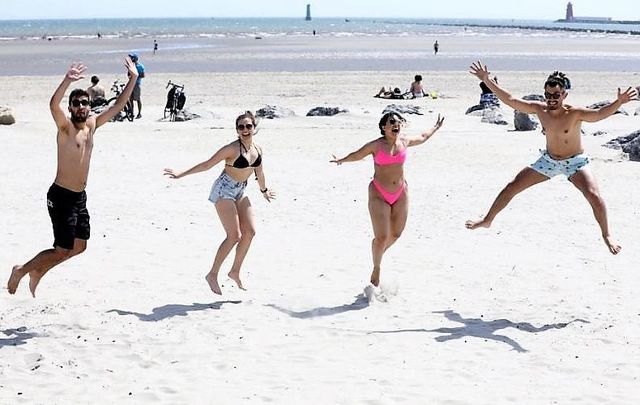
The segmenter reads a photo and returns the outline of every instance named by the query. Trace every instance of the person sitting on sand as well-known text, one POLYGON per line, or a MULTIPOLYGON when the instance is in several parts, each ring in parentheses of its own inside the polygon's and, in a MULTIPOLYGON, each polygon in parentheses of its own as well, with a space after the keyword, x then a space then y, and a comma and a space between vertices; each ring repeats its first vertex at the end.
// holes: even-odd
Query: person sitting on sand
POLYGON ((73 63, 50 100, 49 107, 57 128, 57 153, 58 159, 56 177, 47 194, 47 205, 53 227, 54 239, 53 248, 42 251, 24 265, 17 265, 13 267, 7 286, 8 292, 14 294, 22 278, 28 273, 30 278, 29 287, 34 298, 36 289, 42 277, 55 266, 85 251, 90 234, 89 214, 86 205, 86 188, 95 132, 98 128, 108 122, 123 109, 134 87, 138 75, 135 64, 127 57, 124 64, 130 76, 126 86, 114 105, 97 115, 90 115, 90 96, 84 89, 75 89, 70 93, 68 110, 71 117, 67 117, 60 104, 69 85, 74 82, 82 79, 87 67, 79 63, 73 63))
POLYGON ((205 278, 211 289, 215 294, 222 294, 217 278, 223 262, 235 245, 236 249, 234 261, 228 276, 237 283, 238 288, 245 290, 240 278, 240 270, 255 233, 255 221, 251 204, 249 198, 243 194, 249 178, 254 172, 263 197, 269 202, 275 198, 275 193, 266 187, 262 163, 263 152, 253 141, 256 130, 256 117, 249 110, 236 118, 236 130, 238 139, 224 146, 214 153, 211 158, 185 171, 180 173, 168 168, 163 173, 173 179, 178 179, 191 174, 207 171, 224 160, 225 164, 222 172, 213 185, 208 199, 214 204, 220 220, 226 233, 226 237, 218 248, 211 270, 205 278))
POLYGON ((418 74, 414 78, 414 82, 411 83, 409 92, 411 97, 414 98, 421 98, 427 95, 422 84, 422 76, 418 74))
POLYGON ((409 93, 402 93, 401 89, 397 87, 393 88, 392 90, 390 86, 388 87, 383 86, 379 91, 374 97, 378 98, 389 99, 405 99, 409 93))
POLYGON ((107 102, 105 94, 105 90, 103 86, 99 84, 99 77, 95 75, 91 77, 91 81, 92 85, 86 89, 86 90, 90 97, 91 103, 91 108, 103 105, 107 102))
POLYGON ((572 184, 582 192, 592 209, 600 228, 603 240, 611 253, 616 254, 621 251, 621 247, 614 240, 609 232, 606 207, 595 178, 589 169, 589 158, 584 153, 581 136, 581 125, 583 121, 596 122, 611 116, 621 105, 638 98, 636 90, 630 87, 622 93, 619 87, 616 101, 597 110, 571 106, 565 104, 567 80, 566 75, 555 72, 547 78, 544 84, 544 95, 546 102, 528 101, 514 97, 491 80, 488 68, 479 61, 471 65, 470 72, 486 84, 502 102, 519 111, 537 115, 542 126, 542 131, 546 138, 546 148, 539 159, 529 167, 524 168, 498 195, 486 215, 480 220, 466 222, 466 228, 471 229, 482 227, 490 227, 497 214, 503 210, 514 196, 532 186, 560 174, 565 175, 572 184))
MULTIPOLYGON (((499 107, 500 105, 499 99, 497 97, 493 92, 484 82, 480 82, 479 85, 481 89, 481 92, 479 104, 485 106, 490 105, 499 107)), ((495 83, 498 83, 496 75, 493 79, 495 83)))
POLYGON ((373 158, 374 166, 374 176, 368 187, 368 203, 374 234, 372 245, 373 269, 370 280, 374 286, 379 286, 381 264, 382 258, 387 249, 397 241, 404 229, 408 214, 408 187, 404 177, 404 165, 407 155, 407 148, 420 145, 432 137, 443 124, 444 118, 439 115, 434 126, 420 135, 413 137, 406 137, 400 132, 406 121, 402 116, 394 112, 384 114, 379 122, 378 126, 382 136, 367 143, 356 151, 349 154, 345 158, 338 159, 334 156, 330 162, 340 165, 346 162, 360 161, 370 154, 373 158))

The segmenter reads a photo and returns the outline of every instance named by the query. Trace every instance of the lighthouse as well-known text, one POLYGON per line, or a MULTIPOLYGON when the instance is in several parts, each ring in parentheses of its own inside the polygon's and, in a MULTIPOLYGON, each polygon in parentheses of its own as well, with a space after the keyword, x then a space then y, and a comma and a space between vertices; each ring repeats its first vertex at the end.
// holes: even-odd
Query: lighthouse
POLYGON ((307 4, 306 7, 306 16, 305 20, 307 21, 311 21, 311 8, 310 4, 307 4))
POLYGON ((566 14, 565 21, 570 22, 574 20, 573 9, 572 3, 570 2, 568 2, 566 9, 566 14))

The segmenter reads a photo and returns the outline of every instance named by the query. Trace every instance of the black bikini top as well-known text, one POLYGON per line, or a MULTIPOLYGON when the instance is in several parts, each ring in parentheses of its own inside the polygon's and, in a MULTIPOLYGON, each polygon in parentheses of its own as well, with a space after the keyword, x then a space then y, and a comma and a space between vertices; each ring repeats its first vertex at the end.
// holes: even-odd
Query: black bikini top
POLYGON ((226 166, 231 166, 235 168, 239 168, 241 169, 251 167, 255 168, 261 165, 261 155, 258 150, 258 156, 255 161, 251 165, 249 163, 243 154, 243 148, 245 153, 249 151, 244 147, 241 141, 238 141, 239 143, 240 154, 233 163, 234 164, 226 166))

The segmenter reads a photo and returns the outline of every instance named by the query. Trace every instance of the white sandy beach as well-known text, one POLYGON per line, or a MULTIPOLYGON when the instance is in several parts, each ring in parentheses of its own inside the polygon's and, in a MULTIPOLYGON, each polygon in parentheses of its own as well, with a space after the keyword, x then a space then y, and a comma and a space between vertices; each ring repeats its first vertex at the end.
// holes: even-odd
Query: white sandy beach
MULTIPOLYGON (((640 260, 640 164, 600 145, 640 128, 636 101, 624 106, 630 116, 616 115, 602 122, 584 125, 584 144, 608 207, 611 231, 624 247, 621 254, 613 257, 605 247, 588 204, 573 185, 559 176, 518 196, 487 230, 468 231, 463 222, 483 215, 500 189, 522 168, 536 160, 545 140, 539 131, 513 132, 513 127, 484 124, 463 112, 479 100, 478 81, 465 71, 400 71, 273 73, 150 73, 143 85, 144 117, 131 123, 109 123, 97 131, 87 194, 93 232, 87 252, 52 270, 40 283, 37 299, 30 298, 26 278, 15 296, 0 293, 0 403, 25 404, 153 403, 158 404, 631 404, 640 402, 640 308, 638 264, 640 260), (383 258, 382 288, 396 294, 387 302, 368 302, 362 295, 371 271, 370 243, 372 236, 365 191, 373 171, 371 160, 336 167, 328 163, 332 154, 344 155, 378 136, 377 123, 387 101, 371 97, 381 85, 408 85, 415 73, 423 73, 426 88, 441 93, 441 98, 399 102, 423 106, 425 116, 408 115, 407 134, 431 127, 439 113, 447 117, 443 129, 424 145, 410 150, 405 168, 412 204, 405 233, 383 258), (212 294, 204 280, 224 233, 207 195, 220 167, 175 182, 162 176, 163 167, 183 169, 205 159, 236 136, 233 124, 237 114, 271 104, 294 109, 296 117, 261 121, 256 142, 263 148, 267 185, 279 194, 276 201, 267 204, 252 181, 247 189, 258 219, 258 231, 243 268, 243 282, 249 291, 239 291, 221 270, 222 297, 212 294), (204 117, 184 123, 160 122, 168 79, 185 84, 190 108, 204 117), (351 112, 331 117, 304 117, 310 108, 321 105, 346 107, 351 112)), ((55 175, 55 127, 48 111, 48 100, 64 74, 65 64, 55 76, 0 76, 1 104, 13 107, 18 123, 0 127, 2 196, 0 265, 6 280, 12 267, 51 245, 53 239, 44 196, 55 175)), ((566 103, 585 105, 615 97, 617 87, 640 84, 634 72, 568 72, 574 86, 566 103)), ((501 85, 517 95, 540 93, 548 71, 504 71, 490 64, 501 85)), ((99 72, 106 87, 117 75, 99 72)), ((512 110, 504 106, 508 122, 512 122, 512 110)))

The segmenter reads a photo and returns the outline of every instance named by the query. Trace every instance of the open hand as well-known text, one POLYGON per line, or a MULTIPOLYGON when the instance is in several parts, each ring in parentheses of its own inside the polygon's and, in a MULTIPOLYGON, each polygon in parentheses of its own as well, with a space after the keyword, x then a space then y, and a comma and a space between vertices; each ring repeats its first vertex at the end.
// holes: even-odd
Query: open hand
POLYGON ((340 165, 343 163, 334 155, 332 155, 333 159, 329 161, 331 162, 329 163, 337 163, 335 164, 340 165))
POLYGON ((77 81, 83 79, 84 77, 83 73, 86 71, 87 67, 83 64, 79 62, 75 62, 73 63, 72 63, 66 74, 66 78, 72 81, 77 81))
POLYGON ((471 64, 469 73, 473 74, 474 75, 479 79, 484 82, 488 80, 490 74, 488 70, 487 66, 482 64, 481 61, 478 61, 471 64))
POLYGON ((127 70, 129 78, 130 77, 137 77, 138 75, 138 69, 137 71, 136 64, 131 60, 132 59, 128 56, 124 58, 124 65, 127 70))
POLYGON ((437 119, 435 126, 434 124, 433 128, 433 132, 434 132, 441 128, 443 124, 444 120, 444 116, 441 117, 441 116, 439 113, 437 119))
POLYGON ((270 202, 275 199, 276 195, 275 191, 269 190, 268 190, 263 193, 262 194, 265 199, 269 202, 270 202))
POLYGON ((637 100, 638 98, 638 92, 635 88, 629 87, 623 92, 622 93, 620 88, 618 88, 618 92, 617 99, 623 104, 628 102, 632 100, 637 100))
POLYGON ((179 178, 179 174, 174 171, 174 170, 169 168, 165 168, 163 174, 164 175, 169 177, 173 179, 177 179, 179 178))

